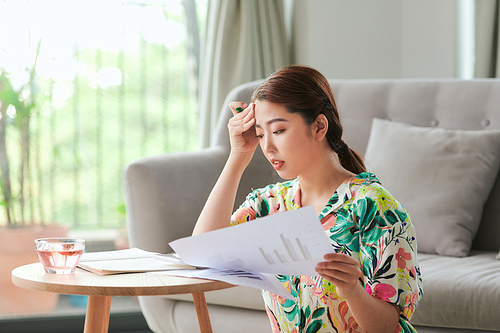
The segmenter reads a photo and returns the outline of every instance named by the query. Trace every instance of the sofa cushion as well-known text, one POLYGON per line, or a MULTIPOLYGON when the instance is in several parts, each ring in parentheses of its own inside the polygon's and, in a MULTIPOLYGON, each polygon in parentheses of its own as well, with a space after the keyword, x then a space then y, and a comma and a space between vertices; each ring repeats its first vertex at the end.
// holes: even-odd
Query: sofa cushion
POLYGON ((414 325, 444 327, 480 329, 497 331, 500 327, 500 318, 499 314, 500 308, 500 264, 495 258, 496 252, 473 251, 469 257, 460 258, 419 253, 418 257, 424 284, 424 295, 419 304, 411 321, 414 325))
MULTIPOLYGON (((265 310, 264 303, 261 292, 259 289, 242 286, 235 287, 216 291, 206 292, 205 295, 207 304, 228 306, 254 310, 265 310)), ((165 298, 173 300, 193 301, 191 294, 180 294, 178 295, 174 295, 164 296, 165 298)))
POLYGON ((374 119, 365 156, 369 170, 375 173, 383 184, 406 208, 416 229, 419 252, 430 253, 453 256, 466 256, 469 252, 480 222, 484 205, 495 181, 500 162, 500 130, 477 130, 473 131, 418 127, 387 120, 374 119))
MULTIPOLYGON (((193 333, 200 332, 199 322, 196 320, 197 316, 191 295, 184 295, 189 297, 191 301, 182 301, 167 299, 161 296, 139 296, 139 302, 145 318, 149 327, 153 332, 160 333, 193 333)), ((224 332, 247 333, 272 333, 271 326, 266 311, 252 310, 237 307, 208 304, 209 318, 213 332, 219 333, 224 332)), ((213 292, 205 293, 206 296, 213 292)), ((259 290, 253 289, 259 294, 259 290)))

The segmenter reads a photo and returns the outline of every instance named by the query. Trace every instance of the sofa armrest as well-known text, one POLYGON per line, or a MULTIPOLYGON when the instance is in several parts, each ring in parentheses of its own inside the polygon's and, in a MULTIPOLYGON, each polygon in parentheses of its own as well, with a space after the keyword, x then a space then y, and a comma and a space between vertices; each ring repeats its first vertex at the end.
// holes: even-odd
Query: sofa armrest
POLYGON ((124 184, 127 214, 127 221, 130 246, 163 253, 171 252, 168 242, 183 237, 190 236, 199 215, 222 169, 229 153, 223 147, 213 147, 194 152, 186 152, 174 154, 167 154, 143 158, 134 162, 127 167, 124 173, 124 184))

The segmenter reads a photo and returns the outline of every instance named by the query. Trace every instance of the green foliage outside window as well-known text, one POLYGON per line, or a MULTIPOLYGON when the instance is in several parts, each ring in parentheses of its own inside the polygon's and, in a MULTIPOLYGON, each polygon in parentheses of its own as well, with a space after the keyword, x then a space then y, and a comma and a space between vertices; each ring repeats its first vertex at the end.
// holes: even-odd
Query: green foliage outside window
MULTIPOLYGON (((36 107, 30 121, 30 157, 29 178, 32 184, 29 204, 21 210, 19 184, 12 187, 15 216, 24 214, 28 222, 56 222, 69 225, 74 229, 115 228, 125 226, 125 213, 122 175, 126 165, 143 156, 197 149, 198 114, 196 81, 191 70, 192 56, 188 51, 189 39, 185 8, 180 0, 146 2, 110 1, 32 1, 10 0, 0 4, 0 29, 13 31, 12 36, 0 37, 0 66, 15 86, 26 82, 25 70, 28 60, 36 52, 37 40, 42 40, 34 79, 36 90, 36 107), (29 27, 17 30, 11 28, 25 26, 29 27), (49 21, 53 28, 45 27, 49 21), (26 208, 36 202, 31 210, 26 208)), ((7 150, 11 156, 19 155, 19 131, 11 130, 6 136, 7 150)), ((11 178, 20 177, 18 164, 11 167, 11 178)), ((203 17, 204 1, 197 1, 198 17, 203 17)), ((0 208, 0 225, 5 223, 5 202, 0 208)), ((5 115, 8 122, 14 119, 17 111, 5 115)))

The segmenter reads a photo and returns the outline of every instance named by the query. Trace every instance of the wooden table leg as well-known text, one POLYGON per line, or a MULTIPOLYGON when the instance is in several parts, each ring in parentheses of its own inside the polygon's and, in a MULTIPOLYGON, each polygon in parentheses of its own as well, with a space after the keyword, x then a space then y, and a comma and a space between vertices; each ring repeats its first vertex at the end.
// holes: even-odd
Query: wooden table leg
POLYGON ((212 329, 211 325, 205 296, 203 292, 197 293, 192 293, 195 307, 197 314, 198 319, 201 333, 212 333, 212 329))
POLYGON ((109 328, 110 311, 111 303, 111 296, 106 296, 90 295, 88 299, 86 316, 85 319, 84 333, 107 333, 109 328))

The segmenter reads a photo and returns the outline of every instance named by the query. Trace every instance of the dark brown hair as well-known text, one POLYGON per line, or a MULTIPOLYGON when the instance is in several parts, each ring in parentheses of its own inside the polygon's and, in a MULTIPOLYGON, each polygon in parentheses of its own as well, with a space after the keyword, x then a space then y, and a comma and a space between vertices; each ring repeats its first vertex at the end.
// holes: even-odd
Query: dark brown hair
POLYGON ((320 114, 324 115, 328 121, 328 130, 326 136, 328 142, 331 148, 339 157, 341 165, 346 169, 356 174, 367 171, 366 170, 362 156, 348 147, 342 139, 343 130, 332 90, 326 78, 319 72, 311 67, 296 65, 290 65, 281 68, 267 78, 254 92, 252 97, 252 101, 261 100, 266 100, 272 103, 280 104, 285 106, 288 112, 300 114, 307 126, 311 126, 320 114))

